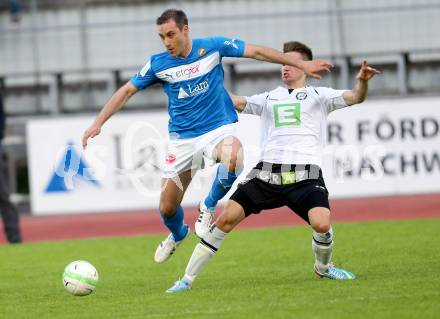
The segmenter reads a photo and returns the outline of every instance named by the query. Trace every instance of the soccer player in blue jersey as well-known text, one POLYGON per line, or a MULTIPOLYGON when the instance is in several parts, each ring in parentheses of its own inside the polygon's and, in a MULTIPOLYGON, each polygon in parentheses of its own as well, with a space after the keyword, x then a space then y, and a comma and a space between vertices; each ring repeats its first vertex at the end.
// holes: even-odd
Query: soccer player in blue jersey
POLYGON ((157 19, 158 33, 167 51, 152 55, 143 68, 115 93, 106 104, 90 128, 83 135, 83 147, 86 147, 88 139, 99 134, 104 123, 116 112, 121 109, 133 94, 155 83, 161 83, 168 97, 169 127, 170 137, 166 161, 163 171, 163 186, 160 199, 159 209, 165 225, 171 233, 157 248, 154 259, 159 263, 166 261, 189 233, 189 227, 184 222, 184 211, 180 204, 195 172, 204 167, 204 157, 216 162, 220 162, 214 182, 206 199, 201 201, 199 207, 200 215, 195 226, 196 234, 202 238, 207 233, 217 202, 228 192, 240 171, 243 163, 241 143, 234 135, 234 124, 238 119, 233 103, 224 86, 224 73, 221 63, 223 57, 243 57, 297 67, 312 77, 320 78, 318 72, 329 71, 332 66, 329 62, 322 60, 305 61, 301 59, 297 59, 273 49, 255 45, 247 44, 241 40, 222 37, 213 37, 192 39, 189 34, 188 19, 183 11, 169 8, 157 19))

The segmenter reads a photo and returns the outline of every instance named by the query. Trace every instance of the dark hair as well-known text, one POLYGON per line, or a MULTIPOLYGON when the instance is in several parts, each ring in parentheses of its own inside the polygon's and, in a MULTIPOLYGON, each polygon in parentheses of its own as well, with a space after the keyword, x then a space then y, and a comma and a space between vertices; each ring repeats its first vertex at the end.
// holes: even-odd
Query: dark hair
POLYGON ((157 25, 161 25, 169 21, 170 20, 174 20, 180 31, 181 30, 182 30, 185 25, 188 25, 188 19, 184 11, 176 9, 168 9, 162 13, 160 17, 157 18, 156 23, 157 25))
POLYGON ((312 51, 308 46, 300 42, 295 41, 292 41, 284 43, 283 47, 283 51, 284 53, 289 52, 296 52, 301 53, 306 60, 313 60, 313 56, 312 51))

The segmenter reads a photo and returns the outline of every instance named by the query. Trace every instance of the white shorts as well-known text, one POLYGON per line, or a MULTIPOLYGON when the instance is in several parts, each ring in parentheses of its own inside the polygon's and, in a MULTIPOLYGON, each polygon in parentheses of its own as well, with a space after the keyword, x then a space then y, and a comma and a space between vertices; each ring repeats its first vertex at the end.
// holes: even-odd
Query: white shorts
POLYGON ((197 137, 193 138, 169 140, 166 159, 163 167, 162 178, 172 178, 186 171, 202 169, 205 167, 205 159, 207 159, 210 166, 216 163, 216 155, 215 148, 219 142, 220 142, 228 136, 235 136, 236 127, 236 123, 224 125, 214 130, 197 137))

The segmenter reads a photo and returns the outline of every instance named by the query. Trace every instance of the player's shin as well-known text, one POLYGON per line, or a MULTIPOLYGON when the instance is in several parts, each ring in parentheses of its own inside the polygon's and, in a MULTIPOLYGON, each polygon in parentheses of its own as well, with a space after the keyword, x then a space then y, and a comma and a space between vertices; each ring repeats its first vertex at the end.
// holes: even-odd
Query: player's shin
POLYGON ((198 243, 195 248, 186 268, 184 277, 182 278, 191 284, 192 283, 200 272, 201 272, 210 259, 215 255, 215 251, 213 251, 209 248, 200 243, 198 243))
POLYGON ((195 248, 188 264, 185 271, 185 275, 183 279, 191 284, 195 280, 197 276, 203 269, 208 262, 215 254, 220 247, 222 242, 226 235, 226 233, 217 228, 214 224, 211 229, 207 235, 201 241, 195 248))
POLYGON ((221 164, 218 167, 216 175, 210 191, 206 199, 205 200, 205 204, 209 209, 213 210, 217 204, 218 201, 223 198, 230 189, 239 174, 239 171, 236 175, 236 172, 230 172, 225 165, 221 164))
POLYGON ((179 205, 177 209, 175 214, 171 217, 166 216, 161 213, 162 218, 165 225, 171 232, 172 233, 175 240, 175 241, 179 241, 183 239, 185 236, 187 232, 187 226, 184 225, 184 213, 183 208, 179 205))
POLYGON ((315 256, 315 269, 320 273, 324 273, 328 268, 331 262, 332 257, 333 245, 333 232, 331 227, 327 233, 321 233, 313 232, 312 241, 312 248, 314 252, 315 256))

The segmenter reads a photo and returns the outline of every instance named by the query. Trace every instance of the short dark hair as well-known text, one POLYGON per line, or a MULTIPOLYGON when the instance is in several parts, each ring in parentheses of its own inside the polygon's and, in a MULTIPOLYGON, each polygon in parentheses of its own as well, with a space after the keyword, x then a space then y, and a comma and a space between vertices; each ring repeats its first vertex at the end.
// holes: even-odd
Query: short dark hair
POLYGON ((300 42, 296 41, 292 41, 284 43, 283 47, 283 51, 284 53, 289 52, 296 52, 301 53, 306 60, 313 60, 313 54, 311 49, 306 45, 300 42))
POLYGON ((180 31, 181 30, 182 30, 185 25, 188 25, 188 19, 184 11, 176 9, 168 9, 162 13, 160 17, 157 18, 156 23, 157 25, 161 25, 169 21, 170 20, 174 20, 180 31))

